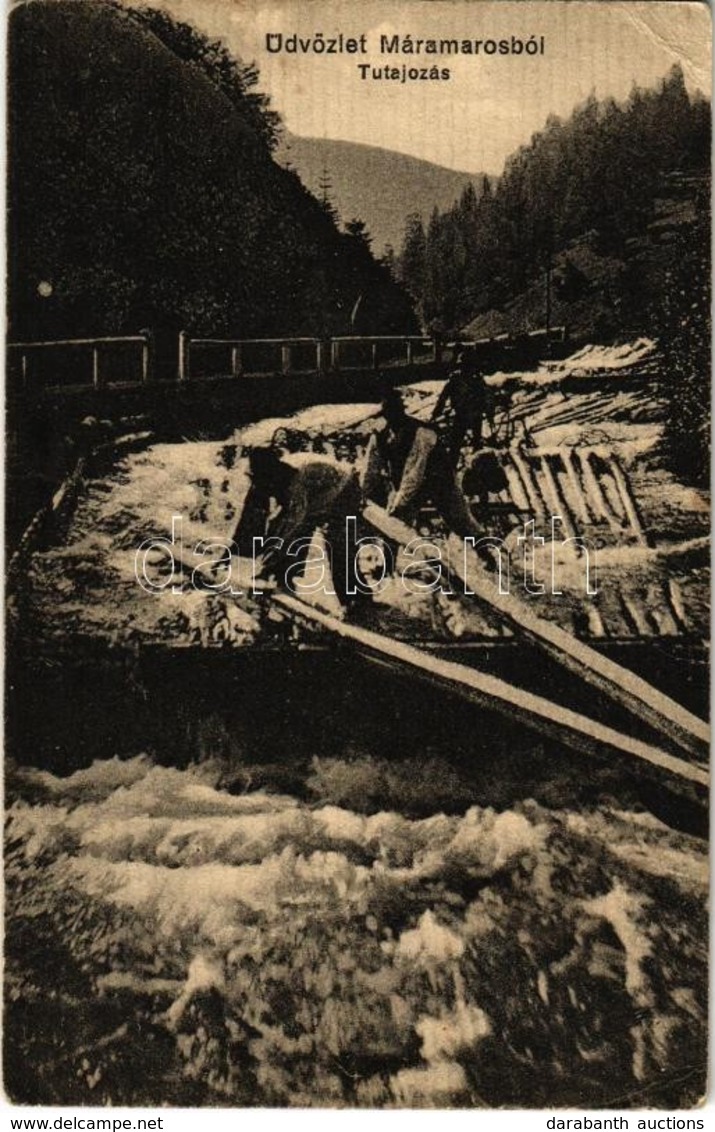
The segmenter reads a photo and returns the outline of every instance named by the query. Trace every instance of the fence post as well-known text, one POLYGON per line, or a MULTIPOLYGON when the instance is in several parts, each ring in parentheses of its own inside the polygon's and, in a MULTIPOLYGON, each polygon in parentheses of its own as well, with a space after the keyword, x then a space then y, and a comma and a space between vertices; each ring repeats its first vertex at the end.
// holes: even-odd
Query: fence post
POLYGON ((413 361, 413 343, 411 339, 408 339, 406 345, 406 360, 408 365, 411 365, 413 361))
POLYGON ((151 379, 153 371, 153 362, 154 346, 153 335, 150 330, 145 330, 140 332, 144 340, 141 348, 142 356, 141 362, 142 366, 142 370, 141 377, 142 383, 146 383, 151 379))
POLYGON ((340 367, 340 343, 335 340, 331 340, 330 347, 331 369, 337 371, 340 367))
POLYGON ((242 369, 242 352, 240 344, 234 344, 231 350, 231 373, 234 378, 240 376, 242 369))
POLYGON ((372 342, 371 353, 372 369, 377 372, 378 366, 378 346, 377 342, 372 342))
POLYGON ((433 338, 434 364, 440 364, 442 360, 442 342, 441 338, 435 337, 433 338))
POLYGON ((27 355, 24 350, 21 355, 21 379, 23 392, 27 389, 27 355))
POLYGON ((189 352, 189 346, 190 340, 187 332, 183 330, 179 332, 178 353, 178 380, 181 382, 188 380, 190 363, 189 352))
POLYGON ((92 349, 92 381, 95 389, 101 389, 101 382, 99 358, 99 348, 95 345, 92 349))
POLYGON ((318 374, 323 374, 325 370, 325 344, 323 340, 316 340, 316 368, 318 374))
POLYGON ((282 373, 286 374, 290 373, 292 361, 292 348, 290 344, 283 344, 281 347, 281 365, 282 373))

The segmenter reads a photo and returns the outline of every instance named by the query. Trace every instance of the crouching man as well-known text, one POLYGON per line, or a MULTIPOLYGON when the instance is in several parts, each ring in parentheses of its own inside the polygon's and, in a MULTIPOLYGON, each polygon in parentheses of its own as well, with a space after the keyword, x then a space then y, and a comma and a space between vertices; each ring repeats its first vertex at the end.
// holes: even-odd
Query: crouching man
POLYGON ((260 564, 262 577, 273 578, 280 587, 295 593, 291 580, 298 577, 306 563, 316 528, 322 528, 333 591, 347 612, 366 599, 356 572, 354 548, 348 546, 348 518, 360 516, 362 509, 361 489, 353 466, 308 452, 285 455, 273 447, 255 447, 248 456, 251 483, 234 537, 234 545, 238 555, 254 558, 260 564))

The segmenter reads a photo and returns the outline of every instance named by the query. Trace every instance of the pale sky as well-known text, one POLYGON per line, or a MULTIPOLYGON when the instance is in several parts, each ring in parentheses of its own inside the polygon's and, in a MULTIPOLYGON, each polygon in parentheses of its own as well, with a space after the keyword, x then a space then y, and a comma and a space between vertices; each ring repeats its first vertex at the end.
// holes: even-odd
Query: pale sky
POLYGON ((625 99, 634 80, 643 87, 655 84, 677 61, 682 65, 688 87, 710 95, 712 30, 709 9, 704 3, 680 0, 366 0, 151 0, 225 43, 245 61, 255 61, 261 72, 261 85, 290 131, 298 135, 347 140, 388 148, 468 172, 500 173, 505 158, 543 126, 550 112, 565 118, 589 93, 625 99), (380 56, 380 35, 398 33, 412 37, 474 39, 546 36, 545 56, 380 56), (320 31, 326 36, 367 34, 368 55, 270 55, 265 42, 266 32, 309 37, 320 31), (452 70, 450 81, 399 83, 359 78, 358 61, 382 66, 439 64, 452 70))

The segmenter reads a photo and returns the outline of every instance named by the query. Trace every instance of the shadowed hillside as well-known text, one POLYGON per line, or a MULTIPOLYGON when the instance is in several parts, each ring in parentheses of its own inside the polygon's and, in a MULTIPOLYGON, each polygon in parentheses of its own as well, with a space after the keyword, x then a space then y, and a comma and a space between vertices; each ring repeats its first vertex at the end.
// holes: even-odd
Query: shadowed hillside
MULTIPOLYGON (((333 220, 293 175, 271 159, 270 120, 261 119, 260 97, 224 84, 223 73, 241 79, 241 68, 224 49, 165 17, 153 27, 151 18, 107 4, 62 1, 21 6, 11 15, 9 39, 9 310, 12 339, 131 332, 147 326, 168 336, 182 327, 197 333, 345 333, 358 295, 366 295, 360 309, 363 331, 407 331, 415 325, 410 305, 385 268, 375 262, 361 238, 338 232, 333 220), (182 58, 173 47, 186 42, 196 58, 182 58)), ((244 67, 247 88, 256 78, 244 67)))

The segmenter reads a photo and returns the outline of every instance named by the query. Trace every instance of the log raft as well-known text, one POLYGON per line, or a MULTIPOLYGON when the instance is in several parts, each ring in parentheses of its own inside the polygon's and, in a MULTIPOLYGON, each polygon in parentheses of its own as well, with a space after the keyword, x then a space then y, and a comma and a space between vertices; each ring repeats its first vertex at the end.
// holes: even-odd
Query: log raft
MULTIPOLYGON (((706 759, 709 751, 710 730, 708 724, 630 670, 603 655, 557 625, 534 614, 527 604, 513 593, 503 594, 474 551, 457 536, 450 536, 445 547, 440 547, 445 572, 468 594, 499 617, 516 635, 541 649, 572 675, 584 681, 676 744, 681 751, 698 759, 706 759)), ((425 542, 415 531, 373 503, 369 503, 363 512, 365 520, 384 537, 404 546, 417 540, 425 542)))
POLYGON ((586 755, 627 757, 652 770, 702 791, 708 789, 709 773, 704 766, 688 762, 639 739, 623 734, 608 726, 496 677, 422 651, 406 643, 340 619, 285 593, 277 592, 272 596, 272 604, 293 619, 305 622, 338 638, 368 660, 384 664, 393 670, 419 677, 482 707, 487 707, 532 728, 586 755))

